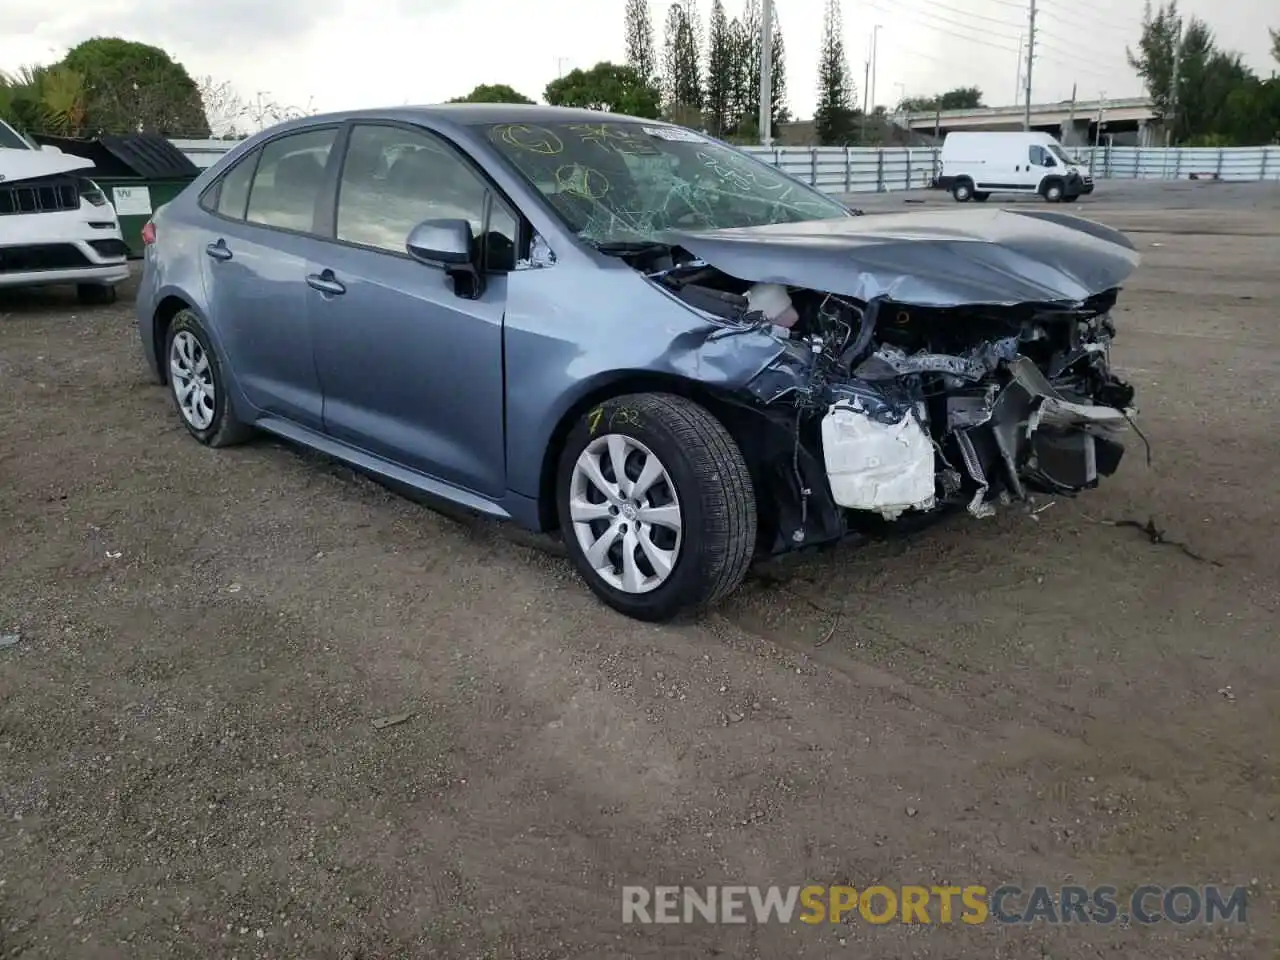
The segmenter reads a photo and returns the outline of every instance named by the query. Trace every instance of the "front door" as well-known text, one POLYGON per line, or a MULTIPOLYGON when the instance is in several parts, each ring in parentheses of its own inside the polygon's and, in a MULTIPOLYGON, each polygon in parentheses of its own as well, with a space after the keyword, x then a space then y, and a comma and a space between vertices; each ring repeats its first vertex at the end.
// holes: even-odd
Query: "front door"
POLYGON ((372 123, 353 126, 338 195, 333 242, 321 244, 307 269, 309 310, 316 339, 316 363, 324 394, 324 429, 334 438, 405 467, 494 499, 505 493, 503 337, 507 270, 515 262, 494 262, 494 250, 511 251, 518 221, 497 202, 485 180, 451 145, 419 128, 372 123), (475 299, 442 268, 409 258, 405 243, 412 228, 425 219, 466 219, 472 226, 486 271, 483 292, 475 299), (499 233, 507 242, 493 243, 499 233))
POLYGON ((337 127, 310 130, 274 139, 236 164, 220 181, 216 195, 209 197, 209 228, 199 240, 207 300, 228 366, 249 403, 260 412, 292 420, 317 430, 322 427, 322 395, 314 361, 305 277, 315 210, 337 127))

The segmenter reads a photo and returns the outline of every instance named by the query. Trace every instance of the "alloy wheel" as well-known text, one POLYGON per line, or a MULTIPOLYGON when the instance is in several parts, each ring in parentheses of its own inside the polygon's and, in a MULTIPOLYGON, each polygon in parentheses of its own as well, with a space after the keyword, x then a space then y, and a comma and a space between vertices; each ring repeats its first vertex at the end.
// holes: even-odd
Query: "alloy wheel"
POLYGON ((207 430, 214 420, 216 390, 208 355, 198 339, 190 331, 182 330, 174 336, 170 352, 170 375, 171 385, 183 418, 196 430, 207 430))
POLYGON ((645 594, 659 587, 669 578, 677 562, 683 538, 682 514, 676 488, 664 464, 648 447, 631 437, 614 433, 595 437, 579 456, 573 468, 569 494, 569 511, 573 532, 591 568, 607 585, 629 594, 645 594))

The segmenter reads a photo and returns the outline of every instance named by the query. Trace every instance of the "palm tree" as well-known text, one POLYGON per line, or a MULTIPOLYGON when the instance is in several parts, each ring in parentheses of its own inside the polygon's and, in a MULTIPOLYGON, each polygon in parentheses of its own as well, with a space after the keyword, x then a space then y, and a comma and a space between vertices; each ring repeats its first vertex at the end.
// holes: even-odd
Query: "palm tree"
POLYGON ((76 136, 84 132, 86 93, 83 77, 73 70, 60 66, 23 66, 13 73, 0 72, 0 117, 20 130, 45 132, 63 136, 76 136))

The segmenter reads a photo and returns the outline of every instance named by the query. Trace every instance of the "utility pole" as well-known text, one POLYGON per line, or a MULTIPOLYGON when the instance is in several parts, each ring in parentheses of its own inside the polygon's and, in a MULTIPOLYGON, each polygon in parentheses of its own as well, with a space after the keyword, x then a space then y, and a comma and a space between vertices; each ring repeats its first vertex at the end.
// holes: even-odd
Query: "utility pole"
POLYGON ((1029 0, 1029 10, 1025 81, 1024 130, 1030 131, 1031 127, 1032 68, 1034 58, 1036 19, 1036 0, 1029 0))
POLYGON ((761 14, 760 90, 759 94, 760 108, 758 125, 762 144, 770 147, 772 143, 772 72, 773 0, 763 0, 761 14))
POLYGON ((1178 36, 1175 43, 1173 67, 1170 90, 1170 115, 1165 126, 1165 146, 1169 148, 1171 144, 1173 129, 1177 121, 1179 81, 1183 41, 1182 26, 1179 20, 1178 29, 1178 36))
POLYGON ((558 76, 562 78, 563 76, 563 65, 570 60, 566 57, 556 57, 555 59, 557 64, 558 76))
POLYGON ((875 24, 872 31, 871 48, 870 101, 870 109, 874 112, 876 108, 875 88, 878 70, 878 33, 881 28, 881 24, 875 24))
POLYGON ((861 123, 861 141, 865 144, 866 140, 869 96, 871 68, 871 56, 869 47, 868 56, 865 62, 864 79, 864 102, 861 123))
POLYGON ((1025 42, 1025 36, 1020 33, 1018 43, 1018 51, 1016 64, 1014 96, 1011 103, 1017 103, 1022 94, 1022 77, 1023 53, 1025 42))
POLYGON ((1070 138, 1074 139, 1074 123, 1076 107, 1077 93, 1077 84, 1073 82, 1073 87, 1069 111, 1069 116, 1066 128, 1064 132, 1064 145, 1070 145, 1070 138))

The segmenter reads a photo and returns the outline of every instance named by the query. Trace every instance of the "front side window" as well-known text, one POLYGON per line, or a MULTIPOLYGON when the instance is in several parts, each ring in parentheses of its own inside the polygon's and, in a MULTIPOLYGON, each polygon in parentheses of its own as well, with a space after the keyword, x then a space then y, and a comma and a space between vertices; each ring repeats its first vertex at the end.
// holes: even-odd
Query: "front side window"
POLYGON ((315 207, 323 186, 326 163, 336 136, 336 128, 305 131, 280 137, 267 143, 262 149, 262 154, 253 178, 248 200, 247 220, 252 223, 305 232, 313 230, 315 207))
POLYGON ((1029 148, 1029 164, 1037 166, 1043 166, 1047 165, 1046 159, 1048 155, 1042 146, 1034 145, 1029 148))
POLYGON ((517 235, 516 220, 494 197, 486 184, 451 147, 428 133, 389 125, 358 125, 353 127, 341 179, 337 208, 336 239, 402 254, 413 227, 428 219, 460 219, 468 222, 490 269, 512 269, 517 235))
POLYGON ((547 199, 554 210, 582 239, 595 243, 660 242, 662 232, 672 229, 712 229, 849 217, 852 213, 839 203, 743 153, 682 128, 638 122, 576 122, 539 125, 506 123, 483 125, 483 133, 502 158, 547 199))

